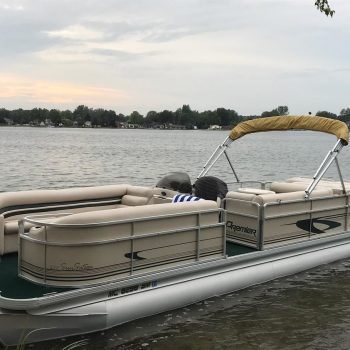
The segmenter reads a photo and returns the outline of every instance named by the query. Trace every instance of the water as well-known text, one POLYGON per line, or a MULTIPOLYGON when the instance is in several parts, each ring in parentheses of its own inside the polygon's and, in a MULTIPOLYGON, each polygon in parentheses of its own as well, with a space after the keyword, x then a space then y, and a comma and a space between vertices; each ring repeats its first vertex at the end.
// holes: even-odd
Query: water
MULTIPOLYGON (((166 350, 229 349, 350 349, 350 278, 350 261, 346 260, 224 296, 215 298, 181 309, 127 324, 101 333, 32 345, 32 349, 61 349, 74 341, 86 339, 85 349, 113 349, 128 350, 143 349, 166 350)), ((185 171, 194 179, 217 145, 225 139, 227 132, 201 131, 119 130, 11 128, 3 127, 0 131, 0 191, 13 191, 40 188, 55 188, 123 183, 139 185, 153 185, 169 171, 185 171)), ((281 180, 294 176, 312 176, 322 159, 335 142, 335 136, 309 132, 273 132, 246 136, 233 144, 229 153, 240 180, 281 180)), ((229 168, 223 159, 211 173, 229 182, 234 180, 229 168)), ((350 155, 345 148, 339 159, 344 178, 350 179, 350 155)), ((327 173, 327 177, 336 178, 338 173, 334 167, 327 173)))

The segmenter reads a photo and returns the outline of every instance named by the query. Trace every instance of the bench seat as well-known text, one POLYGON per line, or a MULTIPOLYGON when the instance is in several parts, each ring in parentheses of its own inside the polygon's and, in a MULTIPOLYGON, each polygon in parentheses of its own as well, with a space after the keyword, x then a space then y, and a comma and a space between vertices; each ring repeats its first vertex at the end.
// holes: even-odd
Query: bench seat
MULTIPOLYGON (((75 213, 114 209, 157 203, 165 203, 172 200, 168 199, 178 192, 176 192, 165 189, 122 184, 118 185, 113 185, 89 187, 48 190, 40 190, 0 193, 0 256, 7 253, 17 252, 18 248, 17 240, 18 230, 18 221, 28 215, 43 214, 50 214, 75 213)), ((25 230, 29 229, 34 225, 26 223, 25 230)))

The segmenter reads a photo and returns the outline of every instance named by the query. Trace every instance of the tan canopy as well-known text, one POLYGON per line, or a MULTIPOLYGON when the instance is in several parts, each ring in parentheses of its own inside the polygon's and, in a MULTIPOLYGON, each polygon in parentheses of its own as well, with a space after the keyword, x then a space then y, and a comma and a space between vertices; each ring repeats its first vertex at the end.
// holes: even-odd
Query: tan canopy
POLYGON ((247 134, 258 132, 267 131, 290 130, 294 129, 318 131, 333 134, 339 139, 341 139, 343 144, 347 145, 349 138, 349 131, 348 127, 345 123, 340 121, 322 117, 310 116, 277 116, 275 117, 261 118, 247 121, 239 124, 231 130, 229 137, 233 141, 247 134))

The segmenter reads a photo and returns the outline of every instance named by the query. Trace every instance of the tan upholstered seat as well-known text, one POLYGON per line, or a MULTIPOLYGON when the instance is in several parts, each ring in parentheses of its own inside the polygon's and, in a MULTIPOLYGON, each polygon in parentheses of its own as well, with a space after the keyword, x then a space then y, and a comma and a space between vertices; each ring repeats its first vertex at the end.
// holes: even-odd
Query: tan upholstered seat
MULTIPOLYGON (((43 214, 77 213, 82 212, 121 208, 156 203, 167 203, 172 196, 178 192, 158 188, 154 188, 122 184, 120 185, 114 185, 90 187, 49 190, 40 190, 0 193, 0 255, 17 251, 18 220, 28 215, 43 214)), ((27 223, 24 229, 28 230, 32 225, 27 223)))

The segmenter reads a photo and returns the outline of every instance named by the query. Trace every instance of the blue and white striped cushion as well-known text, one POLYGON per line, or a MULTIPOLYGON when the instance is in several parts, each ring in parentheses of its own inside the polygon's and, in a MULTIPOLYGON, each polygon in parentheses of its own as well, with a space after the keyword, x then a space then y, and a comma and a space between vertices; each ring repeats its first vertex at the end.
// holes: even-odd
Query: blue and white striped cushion
POLYGON ((172 203, 184 202, 195 201, 201 200, 201 198, 195 196, 184 194, 176 194, 172 199, 172 203))

